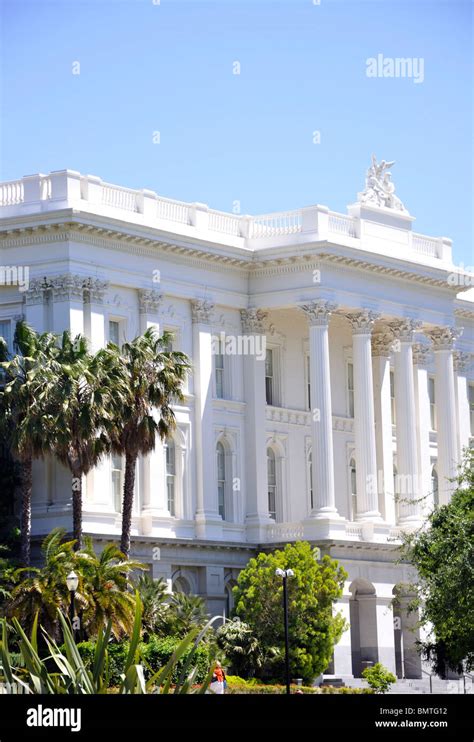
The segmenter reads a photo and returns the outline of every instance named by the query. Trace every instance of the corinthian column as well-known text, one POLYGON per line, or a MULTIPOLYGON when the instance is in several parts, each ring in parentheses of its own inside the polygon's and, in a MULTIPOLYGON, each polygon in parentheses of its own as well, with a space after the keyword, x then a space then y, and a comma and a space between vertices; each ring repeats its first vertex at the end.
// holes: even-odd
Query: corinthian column
POLYGON ((428 374, 427 367, 431 353, 429 347, 417 342, 413 347, 414 376, 415 392, 415 400, 417 411, 417 427, 418 461, 422 501, 422 510, 427 511, 432 506, 432 501, 426 497, 432 492, 431 471, 430 440, 429 435, 431 426, 430 421, 430 403, 428 387, 428 374))
POLYGON ((411 319, 405 319, 389 323, 398 342, 395 348, 395 391, 398 480, 399 511, 399 523, 417 526, 420 522, 420 495, 419 476, 415 394, 412 345, 415 331, 421 326, 421 322, 411 319))
POLYGON ((392 350, 394 338, 392 333, 386 330, 372 335, 372 360, 374 395, 374 409, 377 470, 379 474, 377 478, 379 493, 379 508, 385 521, 391 524, 396 523, 393 484, 393 454, 391 408, 390 381, 390 357, 392 350))
POLYGON ((451 327, 437 327, 427 333, 432 342, 435 358, 435 396, 437 408, 437 431, 439 498, 440 504, 447 504, 455 487, 455 483, 448 480, 457 476, 457 465, 459 460, 456 427, 456 411, 454 381, 453 352, 454 344, 462 331, 451 327))
POLYGON ((195 411, 195 428, 194 432, 196 457, 196 534, 198 538, 219 538, 222 534, 222 520, 218 512, 217 495, 217 485, 214 466, 215 456, 213 433, 212 390, 212 335, 211 326, 214 304, 206 300, 196 300, 191 302, 191 307, 193 326, 193 352, 195 411))
MULTIPOLYGON (((269 517, 267 478, 266 431, 265 358, 265 354, 248 353, 243 355, 244 381, 244 388, 246 407, 245 415, 246 487, 246 528, 248 541, 261 542, 266 540, 266 533, 268 525, 275 522, 269 517)), ((267 314, 259 308, 241 309, 241 317, 243 333, 249 336, 265 336, 264 324, 267 314)))
POLYGON ((337 305, 327 301, 317 300, 301 307, 309 320, 310 372, 311 399, 312 471, 314 499, 314 507, 311 517, 322 519, 338 517, 335 501, 331 390, 330 383, 328 328, 330 315, 335 310, 337 305))
POLYGON ((375 321, 380 315, 368 310, 363 310, 358 312, 346 314, 347 319, 351 322, 353 337, 354 399, 354 420, 356 455, 357 499, 357 520, 368 521, 381 520, 378 504, 376 446, 374 420, 373 380, 372 371, 371 348, 371 333, 375 321))

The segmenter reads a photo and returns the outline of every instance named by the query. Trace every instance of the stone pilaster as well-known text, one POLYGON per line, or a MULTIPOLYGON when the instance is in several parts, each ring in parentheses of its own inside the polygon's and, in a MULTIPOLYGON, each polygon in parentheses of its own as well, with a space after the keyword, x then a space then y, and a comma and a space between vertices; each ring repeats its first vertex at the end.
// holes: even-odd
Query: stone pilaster
POLYGON ((373 376, 375 433, 378 482, 379 509, 385 521, 392 524, 396 523, 393 483, 393 456, 392 431, 390 381, 390 358, 393 348, 394 335, 386 330, 372 335, 372 366, 373 376))

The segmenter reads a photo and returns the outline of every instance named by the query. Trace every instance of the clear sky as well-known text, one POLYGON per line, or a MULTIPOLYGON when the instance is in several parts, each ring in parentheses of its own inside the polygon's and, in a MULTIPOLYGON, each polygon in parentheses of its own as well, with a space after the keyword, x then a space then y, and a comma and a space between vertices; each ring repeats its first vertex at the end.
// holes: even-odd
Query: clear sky
POLYGON ((298 0, 220 0, 213 2, 174 0, 2 0, 2 90, 3 126, 0 138, 1 180, 15 179, 26 174, 68 168, 100 176, 107 181, 136 188, 147 187, 167 197, 203 202, 229 212, 239 200, 242 213, 263 213, 319 203, 343 213, 363 187, 370 156, 397 161, 391 173, 399 196, 416 219, 414 230, 453 238, 455 262, 473 265, 473 107, 472 4, 467 0, 298 0), (368 77, 366 60, 379 54, 385 58, 423 59, 423 78, 368 77))

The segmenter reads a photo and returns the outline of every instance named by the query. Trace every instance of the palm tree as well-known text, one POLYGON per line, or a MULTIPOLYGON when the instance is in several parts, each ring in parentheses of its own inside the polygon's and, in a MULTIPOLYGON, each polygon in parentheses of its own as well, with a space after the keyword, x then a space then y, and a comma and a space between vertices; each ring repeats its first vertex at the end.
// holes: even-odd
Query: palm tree
POLYGON ((0 347, 0 440, 10 452, 18 467, 21 497, 21 562, 27 567, 30 563, 32 471, 32 461, 49 453, 48 434, 52 421, 47 408, 56 381, 51 363, 56 353, 56 337, 50 333, 38 334, 24 322, 17 322, 14 342, 18 352, 10 357, 3 341, 0 347))
POLYGON ((186 594, 181 592, 175 592, 170 597, 170 601, 168 617, 168 632, 173 635, 184 636, 187 632, 196 627, 203 628, 209 620, 209 616, 206 609, 206 605, 204 599, 199 596, 186 594))
POLYGON ((129 575, 132 570, 146 570, 145 566, 137 561, 127 560, 115 544, 107 544, 99 556, 95 554, 91 539, 87 538, 83 550, 77 553, 76 563, 78 572, 81 576, 79 586, 86 603, 82 617, 84 628, 88 635, 95 636, 106 627, 108 621, 112 620, 112 632, 117 639, 132 634, 136 604, 135 594, 131 592, 131 584, 129 580, 129 575))
POLYGON ((142 617, 142 626, 144 637, 150 636, 161 631, 165 623, 169 607, 169 594, 167 590, 166 584, 162 578, 154 580, 149 573, 142 574, 137 583, 136 587, 141 600, 143 608, 142 617))
POLYGON ((183 387, 190 365, 188 357, 181 352, 165 351, 172 339, 171 333, 165 333, 160 337, 156 329, 152 326, 142 335, 123 345, 121 352, 114 344, 109 344, 107 351, 121 378, 121 383, 112 396, 112 418, 108 431, 114 453, 125 456, 125 471, 123 492, 121 550, 127 557, 130 550, 130 537, 136 467, 138 455, 146 455, 154 450, 157 436, 164 440, 175 426, 175 417, 170 403, 183 400, 183 387), (159 412, 158 420, 154 407, 159 412))
POLYGON ((82 477, 98 464, 102 456, 110 450, 110 443, 105 431, 105 426, 109 416, 108 410, 113 377, 113 368, 107 364, 108 356, 100 351, 94 355, 89 352, 87 340, 79 334, 73 341, 69 332, 65 331, 62 336, 62 340, 55 366, 56 386, 52 406, 53 427, 52 431, 51 446, 55 455, 71 472, 72 482, 73 534, 76 544, 76 549, 80 549, 82 542, 82 477))

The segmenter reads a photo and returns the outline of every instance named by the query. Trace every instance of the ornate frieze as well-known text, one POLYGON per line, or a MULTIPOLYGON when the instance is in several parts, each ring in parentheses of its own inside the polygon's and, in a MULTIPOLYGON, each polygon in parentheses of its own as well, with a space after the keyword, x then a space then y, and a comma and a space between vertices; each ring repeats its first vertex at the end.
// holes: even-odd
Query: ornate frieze
POLYGON ((333 312, 338 308, 336 303, 324 300, 317 300, 301 306, 300 307, 307 317, 310 325, 328 325, 331 313, 333 312))
POLYGON ((461 372, 467 370, 471 364, 473 358, 473 354, 459 351, 455 351, 453 355, 454 367, 454 371, 461 372))
POLYGON ((105 294, 109 285, 109 282, 95 277, 89 277, 84 280, 85 299, 90 302, 99 304, 103 303, 105 294))
POLYGON ((202 323, 207 324, 211 323, 212 319, 213 310, 215 305, 211 301, 198 299, 199 300, 192 300, 191 305, 192 319, 193 323, 202 323))
POLYGON ((51 288, 53 299, 56 301, 81 300, 82 302, 84 295, 84 283, 86 279, 84 276, 68 273, 65 274, 53 276, 48 279, 51 288))
POLYGON ((45 292, 49 287, 49 285, 46 278, 43 277, 37 278, 30 279, 28 289, 24 293, 25 303, 30 306, 33 305, 43 304, 45 299, 45 292))
POLYGON ((144 314, 158 311, 161 305, 164 296, 156 290, 152 289, 138 289, 139 303, 139 308, 140 314, 144 314))
POLYGON ((374 325, 376 320, 380 318, 380 314, 368 309, 364 309, 356 312, 345 313, 345 317, 349 320, 352 328, 353 334, 370 334, 374 325))
POLYGON ((247 309, 242 309, 240 312, 243 330, 247 334, 265 334, 265 328, 264 323, 268 313, 260 309, 252 308, 247 309))

